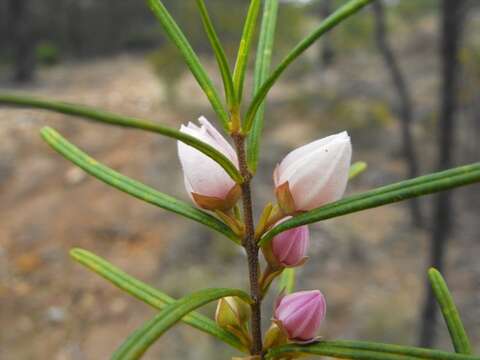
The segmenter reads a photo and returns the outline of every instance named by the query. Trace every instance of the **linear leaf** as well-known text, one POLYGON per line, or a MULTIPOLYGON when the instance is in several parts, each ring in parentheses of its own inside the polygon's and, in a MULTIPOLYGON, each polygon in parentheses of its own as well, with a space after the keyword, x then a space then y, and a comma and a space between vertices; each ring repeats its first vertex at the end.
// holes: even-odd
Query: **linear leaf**
POLYGON ((261 4, 261 0, 251 0, 248 11, 238 52, 233 77, 234 84, 238 102, 241 103, 243 93, 245 76, 252 42, 254 36, 261 4))
POLYGON ((351 180, 355 178, 361 174, 365 171, 366 171, 368 166, 367 163, 363 162, 356 162, 351 166, 349 174, 349 180, 351 180))
POLYGON ((161 24, 170 39, 180 51, 188 67, 207 96, 213 108, 219 117, 220 120, 225 129, 228 130, 229 117, 212 82, 198 57, 185 36, 162 2, 159 0, 147 0, 148 6, 161 24))
POLYGON ((203 24, 213 50, 221 73, 225 91, 225 95, 228 104, 231 109, 236 105, 236 98, 232 75, 226 54, 211 20, 204 0, 197 0, 197 4, 200 11, 203 24))
MULTIPOLYGON (((69 254, 78 262, 87 268, 93 271, 120 289, 126 292, 145 303, 159 310, 163 309, 168 305, 176 301, 166 294, 130 276, 102 258, 88 251, 81 249, 72 249, 69 254)), ((191 312, 182 319, 183 322, 197 329, 215 337, 243 352, 247 351, 237 337, 231 333, 221 328, 212 320, 196 312, 191 312)))
POLYGON ((430 282, 446 323, 455 349, 456 353, 467 354, 472 354, 472 348, 467 334, 464 327, 459 313, 452 296, 444 279, 439 271, 433 268, 428 272, 430 282))
POLYGON ((138 359, 147 351, 150 346, 168 330, 178 322, 186 315, 198 308, 208 303, 227 296, 237 296, 242 298, 249 302, 251 301, 249 296, 244 291, 233 289, 206 289, 187 296, 167 306, 156 316, 134 332, 120 347, 112 356, 112 360, 134 360, 138 359))
POLYGON ((285 269, 284 269, 280 278, 279 285, 279 291, 282 292, 282 291, 288 294, 292 293, 294 291, 295 285, 296 269, 294 268, 287 268, 285 269))
POLYGON ((272 359, 280 357, 280 355, 294 353, 298 354, 315 355, 346 359, 361 360, 463 360, 479 360, 480 357, 445 352, 436 350, 378 343, 342 340, 340 341, 323 341, 309 345, 294 345, 296 344, 282 346, 269 350, 267 354, 267 359, 272 359))
POLYGON ((260 242, 260 245, 264 245, 270 241, 272 237, 288 229, 332 218, 405 200, 412 198, 447 190, 466 185, 478 182, 480 181, 480 163, 477 163, 469 165, 463 166, 440 172, 397 183, 348 197, 344 199, 307 212, 299 215, 276 226, 264 236, 260 242))
POLYGON ((237 243, 239 242, 238 238, 229 227, 219 220, 207 213, 198 209, 187 203, 178 200, 172 197, 151 188, 137 181, 131 179, 109 168, 90 157, 65 139, 57 132, 50 128, 46 127, 40 132, 43 138, 53 149, 88 173, 107 184, 139 199, 162 208, 184 216, 207 226, 217 231, 237 243))
MULTIPOLYGON (((279 0, 266 0, 264 6, 262 21, 254 73, 254 96, 259 91, 262 85, 269 75, 272 57, 275 35, 278 14, 279 0)), ((259 158, 261 138, 263 129, 265 108, 265 104, 263 101, 256 114, 252 128, 248 135, 247 153, 249 169, 254 174, 257 169, 259 158)))
POLYGON ((256 94, 246 114, 245 131, 249 132, 252 127, 256 114, 261 105, 264 101, 268 93, 273 86, 289 65, 295 60, 324 34, 346 19, 360 10, 365 6, 375 0, 350 0, 322 22, 319 27, 297 45, 283 60, 264 83, 260 90, 256 94))
POLYGON ((211 146, 189 135, 179 131, 152 121, 136 118, 124 116, 108 112, 85 106, 72 104, 58 101, 46 100, 34 97, 8 94, 0 94, 0 104, 22 107, 37 108, 74 116, 85 118, 97 122, 118 126, 143 130, 160 134, 183 142, 195 148, 211 158, 219 164, 236 182, 241 182, 242 178, 236 167, 232 164, 228 158, 211 146))

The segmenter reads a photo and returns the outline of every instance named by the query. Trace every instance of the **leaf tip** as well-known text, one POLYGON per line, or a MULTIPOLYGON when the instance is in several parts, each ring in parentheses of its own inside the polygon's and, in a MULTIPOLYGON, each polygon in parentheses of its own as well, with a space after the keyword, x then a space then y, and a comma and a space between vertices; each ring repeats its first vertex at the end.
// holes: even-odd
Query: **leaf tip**
POLYGON ((431 275, 441 275, 441 273, 434 267, 430 267, 428 271, 428 274, 431 275))
POLYGON ((86 253, 86 251, 80 248, 72 248, 69 252, 70 258, 71 256, 74 260, 78 260, 82 255, 86 253))

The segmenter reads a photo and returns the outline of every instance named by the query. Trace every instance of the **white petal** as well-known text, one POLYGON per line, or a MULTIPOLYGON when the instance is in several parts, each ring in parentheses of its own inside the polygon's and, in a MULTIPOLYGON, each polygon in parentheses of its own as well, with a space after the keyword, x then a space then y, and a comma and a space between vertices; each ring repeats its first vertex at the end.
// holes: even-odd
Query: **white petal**
MULTIPOLYGON (((220 165, 210 158, 194 148, 181 142, 177 142, 178 153, 182 166, 184 172, 186 188, 189 193, 194 192, 201 195, 221 198, 225 197, 235 184, 235 183, 220 165)), ((233 161, 238 166, 238 161, 234 150, 230 145, 221 135, 205 118, 201 118, 200 122, 202 126, 198 126, 193 123, 189 122, 187 126, 182 125, 180 130, 208 144, 216 149, 233 161)))
POLYGON ((206 129, 207 133, 211 139, 215 142, 216 146, 215 147, 234 163, 238 168, 238 160, 237 155, 234 149, 210 122, 203 116, 199 118, 199 123, 206 129))
POLYGON ((294 170, 289 178, 290 190, 297 206, 299 210, 309 210, 340 199, 344 194, 348 180, 352 151, 350 142, 344 142, 336 141, 317 150, 295 165, 294 170))
POLYGON ((178 152, 184 173, 184 175, 187 179, 193 192, 203 195, 221 198, 225 197, 235 184, 234 182, 221 166, 207 156, 195 149, 189 146, 179 142, 178 147, 178 152))
MULTIPOLYGON (((333 135, 320 139, 298 148, 289 153, 282 161, 279 167, 279 171, 281 174, 286 173, 292 173, 292 169, 288 169, 294 164, 302 159, 306 156, 318 149, 331 144, 338 141, 342 142, 346 141, 350 141, 350 137, 346 131, 333 135)), ((284 177, 282 174, 282 180, 284 177)))

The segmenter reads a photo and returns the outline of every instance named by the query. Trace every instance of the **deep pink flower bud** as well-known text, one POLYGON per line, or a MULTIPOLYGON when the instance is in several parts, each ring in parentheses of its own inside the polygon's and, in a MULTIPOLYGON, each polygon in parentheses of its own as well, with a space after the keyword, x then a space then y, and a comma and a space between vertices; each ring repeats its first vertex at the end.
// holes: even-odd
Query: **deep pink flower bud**
POLYGON ((313 341, 318 330, 326 314, 326 302, 324 297, 320 291, 315 290, 313 291, 307 291, 299 292, 284 296, 278 301, 276 306, 274 320, 281 324, 282 327, 287 334, 289 339, 293 341, 306 342, 313 341))
POLYGON ((296 211, 307 211, 337 200, 343 196, 348 181, 352 152, 350 138, 346 131, 313 142, 297 149, 288 154, 275 169, 274 176, 277 198, 282 209, 288 213, 296 211))
MULTIPOLYGON (((272 241, 272 254, 276 261, 283 266, 288 267, 294 267, 303 264, 307 259, 306 255, 309 245, 309 229, 307 225, 302 226, 285 231, 275 236, 272 241)), ((292 217, 287 217, 276 223, 278 224, 292 217)))
MULTIPOLYGON (((178 153, 183 170, 185 186, 190 197, 198 206, 210 210, 225 210, 231 208, 236 202, 240 194, 239 187, 223 168, 213 160, 196 149, 179 141, 178 142, 178 153)), ((206 118, 203 117, 199 118, 200 127, 190 122, 187 126, 182 125, 180 130, 210 145, 223 154, 238 168, 238 158, 233 148, 217 130, 212 125, 206 118)))

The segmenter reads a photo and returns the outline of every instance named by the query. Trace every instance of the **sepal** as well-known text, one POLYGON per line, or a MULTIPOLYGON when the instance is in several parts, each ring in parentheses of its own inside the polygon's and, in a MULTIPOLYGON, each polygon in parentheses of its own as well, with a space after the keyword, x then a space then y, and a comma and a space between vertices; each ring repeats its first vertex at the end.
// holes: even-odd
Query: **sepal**
POLYGON ((289 184, 288 180, 275 189, 275 194, 277 198, 278 205, 284 214, 289 215, 294 214, 297 210, 294 199, 290 190, 289 184))
POLYGON ((241 188, 237 183, 229 192, 225 198, 223 199, 216 197, 207 196, 192 192, 191 194, 196 204, 200 207, 207 210, 213 211, 218 210, 223 211, 227 211, 233 208, 241 195, 241 188))
POLYGON ((226 297, 219 300, 216 311, 215 315, 215 319, 218 325, 224 328, 228 326, 239 327, 243 327, 249 321, 251 314, 251 310, 250 306, 240 299, 236 297, 226 297))
POLYGON ((270 348, 286 344, 288 341, 288 334, 281 322, 276 320, 272 320, 272 324, 265 336, 263 349, 266 350, 270 349, 270 348))
POLYGON ((229 213, 218 210, 215 210, 215 214, 230 227, 230 228, 239 238, 243 238, 245 233, 245 227, 243 223, 237 219, 235 215, 231 212, 229 213))

